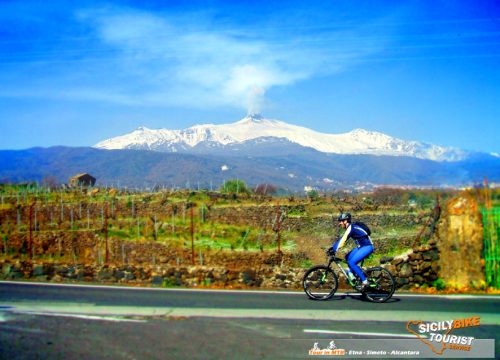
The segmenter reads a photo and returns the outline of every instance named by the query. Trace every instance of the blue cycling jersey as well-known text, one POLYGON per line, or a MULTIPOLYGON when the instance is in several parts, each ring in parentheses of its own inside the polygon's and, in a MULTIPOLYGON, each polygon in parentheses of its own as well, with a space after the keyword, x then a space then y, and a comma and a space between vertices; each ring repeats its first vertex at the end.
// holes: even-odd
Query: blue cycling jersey
POLYGON ((374 246, 368 234, 361 226, 354 224, 350 224, 346 231, 343 235, 332 247, 335 252, 344 245, 347 239, 350 238, 354 239, 358 247, 361 247, 370 245, 374 246))

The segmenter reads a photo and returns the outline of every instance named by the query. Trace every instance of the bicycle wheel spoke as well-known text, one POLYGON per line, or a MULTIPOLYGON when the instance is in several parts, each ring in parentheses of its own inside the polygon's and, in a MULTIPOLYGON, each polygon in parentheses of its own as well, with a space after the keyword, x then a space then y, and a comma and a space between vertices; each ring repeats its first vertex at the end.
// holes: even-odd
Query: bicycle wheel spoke
POLYGON ((388 270, 384 268, 372 268, 367 270, 367 277, 369 282, 369 286, 364 292, 365 296, 371 301, 376 302, 382 302, 386 301, 391 297, 394 292, 395 288, 395 282, 392 276, 388 270))
POLYGON ((303 284, 304 289, 306 293, 310 298, 320 300, 325 300, 331 297, 335 293, 337 286, 337 279, 334 273, 327 267, 321 266, 317 266, 307 271, 304 277, 303 284))

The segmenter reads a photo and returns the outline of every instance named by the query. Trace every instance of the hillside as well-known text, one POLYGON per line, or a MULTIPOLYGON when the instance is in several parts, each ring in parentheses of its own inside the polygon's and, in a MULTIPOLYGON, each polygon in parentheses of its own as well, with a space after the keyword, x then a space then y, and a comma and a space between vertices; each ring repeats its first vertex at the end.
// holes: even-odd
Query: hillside
POLYGON ((128 150, 105 150, 90 148, 53 147, 49 148, 35 148, 24 150, 0 150, 0 179, 4 182, 42 181, 46 177, 52 176, 62 183, 67 182, 69 177, 77 173, 88 172, 98 178, 98 184, 135 187, 151 187, 157 185, 163 185, 168 187, 217 188, 226 180, 233 178, 239 178, 251 185, 262 183, 272 183, 284 188, 301 192, 305 186, 313 186, 322 189, 346 188, 374 184, 387 184, 439 186, 445 184, 458 186, 481 181, 486 176, 492 181, 500 181, 500 159, 492 156, 482 156, 459 162, 439 162, 408 157, 325 154, 290 143, 285 145, 270 142, 267 148, 255 148, 252 156, 227 155, 223 152, 215 155, 207 155, 128 150))

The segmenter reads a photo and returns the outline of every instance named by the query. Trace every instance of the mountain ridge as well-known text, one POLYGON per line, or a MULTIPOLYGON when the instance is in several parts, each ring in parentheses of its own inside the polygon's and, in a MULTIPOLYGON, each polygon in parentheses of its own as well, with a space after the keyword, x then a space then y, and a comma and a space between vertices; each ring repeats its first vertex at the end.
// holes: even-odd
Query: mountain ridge
POLYGON ((104 149, 125 149, 150 150, 164 152, 190 152, 201 143, 211 144, 206 148, 222 148, 261 138, 273 138, 286 139, 301 146, 311 148, 323 153, 336 154, 358 154, 373 155, 406 156, 437 161, 459 161, 464 160, 472 153, 456 148, 439 146, 416 141, 406 141, 379 132, 360 129, 355 129, 349 132, 340 134, 327 134, 318 132, 305 127, 294 125, 278 120, 265 118, 259 114, 252 114, 234 123, 217 125, 211 124, 195 125, 188 128, 179 130, 159 129, 150 129, 142 126, 127 134, 104 140, 94 145, 94 147, 104 149))

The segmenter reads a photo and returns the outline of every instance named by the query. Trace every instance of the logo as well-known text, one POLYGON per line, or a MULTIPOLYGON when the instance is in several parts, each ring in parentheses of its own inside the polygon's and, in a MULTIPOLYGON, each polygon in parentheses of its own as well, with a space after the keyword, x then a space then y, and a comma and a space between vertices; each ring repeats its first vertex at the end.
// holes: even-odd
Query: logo
POLYGON ((309 355, 334 355, 341 356, 345 355, 345 349, 338 349, 334 341, 332 339, 329 344, 327 348, 321 349, 318 342, 315 342, 313 346, 309 351, 309 355))
POLYGON ((433 352, 439 355, 442 355, 446 349, 464 351, 470 351, 475 337, 468 336, 464 336, 452 334, 453 331, 460 328, 475 327, 480 325, 480 316, 475 316, 469 318, 449 320, 437 322, 425 322, 420 320, 416 321, 412 320, 408 322, 406 327, 409 332, 417 336, 417 338, 430 347, 433 352))

